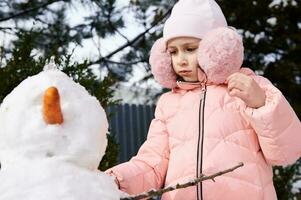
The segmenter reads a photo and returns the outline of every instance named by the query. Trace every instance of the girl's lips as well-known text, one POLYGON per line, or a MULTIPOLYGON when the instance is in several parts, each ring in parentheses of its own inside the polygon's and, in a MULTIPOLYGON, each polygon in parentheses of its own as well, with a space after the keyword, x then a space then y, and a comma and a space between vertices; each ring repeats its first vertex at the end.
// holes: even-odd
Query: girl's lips
POLYGON ((188 74, 192 72, 191 70, 183 70, 179 71, 179 74, 183 74, 184 75, 188 74))

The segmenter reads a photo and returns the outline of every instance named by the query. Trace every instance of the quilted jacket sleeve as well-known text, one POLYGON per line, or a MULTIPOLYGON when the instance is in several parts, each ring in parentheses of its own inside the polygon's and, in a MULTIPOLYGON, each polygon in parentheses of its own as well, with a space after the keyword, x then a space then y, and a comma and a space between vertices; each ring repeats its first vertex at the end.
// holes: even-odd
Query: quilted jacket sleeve
POLYGON ((116 177, 119 184, 120 189, 130 194, 137 194, 148 190, 152 188, 160 188, 164 183, 169 159, 169 155, 168 134, 166 128, 162 109, 163 105, 162 97, 158 101, 155 113, 155 117, 152 121, 150 125, 148 134, 147 139, 141 147, 138 152, 138 154, 129 161, 116 166, 106 171, 107 173, 112 174, 116 177))
POLYGON ((271 84, 269 80, 260 76, 255 76, 254 79, 265 91, 266 95, 266 100, 265 105, 257 109, 249 108, 245 109, 245 115, 257 133, 260 145, 267 162, 273 165, 286 165, 294 163, 301 155, 301 124, 293 109, 279 90, 271 84))

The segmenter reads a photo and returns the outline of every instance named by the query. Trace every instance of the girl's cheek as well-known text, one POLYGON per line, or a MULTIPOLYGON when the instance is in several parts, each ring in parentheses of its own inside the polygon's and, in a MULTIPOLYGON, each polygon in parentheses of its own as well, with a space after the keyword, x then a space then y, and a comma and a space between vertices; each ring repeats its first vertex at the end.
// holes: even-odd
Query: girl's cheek
POLYGON ((176 64, 178 57, 175 55, 174 54, 171 58, 172 62, 172 64, 176 64))

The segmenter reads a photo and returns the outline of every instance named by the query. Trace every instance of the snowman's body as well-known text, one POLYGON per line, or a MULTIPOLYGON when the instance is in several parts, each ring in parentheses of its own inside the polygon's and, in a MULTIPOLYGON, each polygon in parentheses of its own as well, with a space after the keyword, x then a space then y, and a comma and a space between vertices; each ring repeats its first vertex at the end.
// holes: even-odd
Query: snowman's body
POLYGON ((70 164, 53 160, 46 160, 42 162, 41 161, 20 164, 6 169, 0 173, 0 199, 3 200, 86 200, 116 200, 120 198, 119 192, 112 178, 102 172, 88 170, 84 168, 81 168, 73 164, 70 164))
POLYGON ((112 178, 96 169, 105 151, 107 143, 106 135, 108 127, 106 116, 103 109, 96 98, 91 96, 83 87, 76 83, 66 75, 53 67, 53 69, 46 70, 35 76, 26 79, 5 98, 0 108, 0 160, 1 164, 0 177, 0 200, 80 200, 84 199, 91 200, 115 200, 119 199, 121 194, 118 189, 112 178), (58 89, 60 97, 60 104, 64 121, 60 124, 47 124, 43 118, 43 96, 46 89, 53 86, 58 89))

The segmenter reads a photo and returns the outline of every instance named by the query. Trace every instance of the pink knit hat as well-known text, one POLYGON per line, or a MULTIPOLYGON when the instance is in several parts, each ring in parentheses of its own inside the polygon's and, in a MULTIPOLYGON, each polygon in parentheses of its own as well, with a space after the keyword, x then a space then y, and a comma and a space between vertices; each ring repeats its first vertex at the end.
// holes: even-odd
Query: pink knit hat
POLYGON ((225 18, 220 8, 214 0, 180 0, 173 6, 172 12, 170 16, 166 21, 164 26, 163 35, 164 40, 167 41, 172 38, 183 36, 188 36, 202 39, 201 38, 209 31, 215 28, 220 27, 226 27, 227 23, 225 18))
POLYGON ((215 84, 220 84, 224 83, 227 77, 233 73, 239 71, 243 60, 243 46, 241 37, 234 28, 229 28, 221 10, 214 0, 180 0, 175 5, 172 11, 170 18, 166 21, 163 32, 163 38, 158 39, 154 44, 151 50, 149 62, 150 62, 152 72, 156 81, 160 83, 164 87, 169 88, 173 88, 177 86, 176 80, 177 76, 173 69, 170 55, 167 51, 167 43, 170 39, 183 36, 188 37, 193 37, 201 39, 201 40, 198 50, 198 62, 200 67, 207 77, 207 82, 215 84))

